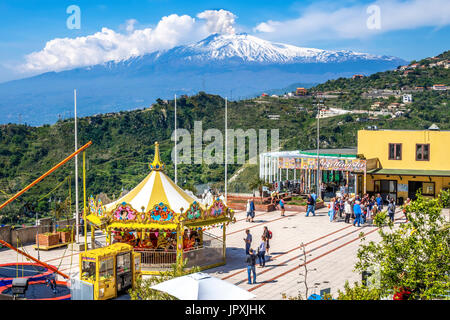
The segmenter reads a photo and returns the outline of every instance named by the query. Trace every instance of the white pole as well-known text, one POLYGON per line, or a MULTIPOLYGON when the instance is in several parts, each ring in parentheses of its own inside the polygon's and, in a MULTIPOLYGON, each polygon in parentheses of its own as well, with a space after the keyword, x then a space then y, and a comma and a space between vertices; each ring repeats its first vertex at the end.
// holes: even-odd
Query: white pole
POLYGON ((176 93, 175 95, 175 109, 174 114, 175 112, 174 118, 175 136, 175 184, 177 184, 177 102, 176 93))
MULTIPOLYGON (((75 157, 75 200, 76 222, 76 242, 79 243, 79 215, 78 200, 79 202, 78 195, 78 158, 76 154, 75 157)), ((74 91, 74 119, 75 125, 74 123, 75 129, 74 127, 75 137, 75 151, 78 150, 77 135, 77 111, 76 92, 76 88, 74 91)))
POLYGON ((225 203, 227 203, 227 167, 228 147, 228 143, 227 124, 227 98, 225 98, 225 188, 225 203))

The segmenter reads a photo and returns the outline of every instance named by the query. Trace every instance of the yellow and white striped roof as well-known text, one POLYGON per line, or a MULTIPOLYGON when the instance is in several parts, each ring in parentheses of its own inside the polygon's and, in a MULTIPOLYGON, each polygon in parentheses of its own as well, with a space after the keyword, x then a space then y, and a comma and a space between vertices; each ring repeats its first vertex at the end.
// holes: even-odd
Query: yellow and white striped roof
POLYGON ((162 170, 165 166, 160 162, 159 151, 159 147, 158 143, 155 143, 155 158, 153 162, 150 166, 152 172, 132 190, 128 194, 109 204, 105 205, 106 212, 109 212, 115 209, 120 204, 125 203, 130 205, 139 212, 142 212, 142 207, 146 213, 156 205, 162 203, 169 206, 171 210, 177 213, 181 213, 181 207, 184 213, 195 200, 203 210, 202 204, 196 199, 189 195, 172 181, 162 170))

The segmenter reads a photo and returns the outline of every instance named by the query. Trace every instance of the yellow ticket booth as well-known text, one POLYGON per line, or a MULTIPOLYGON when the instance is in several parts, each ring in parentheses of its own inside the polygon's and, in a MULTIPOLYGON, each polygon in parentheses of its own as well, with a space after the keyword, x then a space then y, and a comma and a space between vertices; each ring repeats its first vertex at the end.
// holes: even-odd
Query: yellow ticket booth
POLYGON ((116 243, 105 247, 87 251, 80 254, 80 279, 93 285, 93 300, 103 300, 115 298, 119 295, 126 292, 129 288, 134 288, 137 278, 141 273, 141 254, 133 251, 133 246, 123 243, 116 243))

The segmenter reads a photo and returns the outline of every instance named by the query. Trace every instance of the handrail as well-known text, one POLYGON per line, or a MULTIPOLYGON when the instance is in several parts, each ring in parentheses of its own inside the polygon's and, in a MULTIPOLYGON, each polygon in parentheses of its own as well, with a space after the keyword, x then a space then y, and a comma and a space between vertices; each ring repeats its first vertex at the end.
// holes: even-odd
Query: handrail
POLYGON ((74 157, 79 153, 83 151, 92 145, 92 141, 89 141, 89 142, 77 150, 69 156, 53 167, 48 171, 16 194, 1 205, 0 206, 0 210, 4 208, 7 205, 12 202, 27 191, 46 177, 55 171, 74 157))

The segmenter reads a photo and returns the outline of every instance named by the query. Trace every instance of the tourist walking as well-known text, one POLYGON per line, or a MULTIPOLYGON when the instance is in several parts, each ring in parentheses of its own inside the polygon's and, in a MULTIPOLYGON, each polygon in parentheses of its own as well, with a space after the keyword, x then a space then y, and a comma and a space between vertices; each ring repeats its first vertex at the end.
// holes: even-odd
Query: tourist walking
POLYGON ((312 191, 311 196, 313 200, 313 204, 312 209, 313 215, 315 215, 315 207, 317 200, 318 196, 313 189, 313 193, 312 191))
POLYGON ((248 222, 253 222, 253 219, 255 215, 254 210, 254 206, 253 202, 249 199, 247 201, 247 218, 244 220, 248 222))
POLYGON ((266 244, 265 249, 266 247, 266 253, 269 254, 270 245, 269 241, 272 237, 272 232, 268 230, 268 227, 266 226, 265 225, 262 236, 266 239, 266 244))
POLYGON ((245 232, 246 234, 246 238, 242 239, 245 241, 245 251, 248 256, 249 252, 251 246, 252 238, 252 234, 251 236, 250 232, 248 228, 245 232))
POLYGON ((266 244, 266 240, 264 236, 262 236, 261 239, 260 245, 259 245, 257 253, 260 266, 260 267, 264 267, 265 265, 265 260, 266 244))
POLYGON ((315 203, 314 199, 311 194, 308 194, 307 201, 307 208, 306 217, 308 217, 310 212, 312 212, 313 216, 315 216, 315 212, 314 207, 315 207, 315 203))
POLYGON ((343 212, 344 214, 345 206, 345 201, 344 196, 341 196, 339 199, 339 218, 342 218, 343 212))
POLYGON ((285 206, 284 208, 285 203, 283 199, 281 198, 279 202, 281 212, 281 216, 285 216, 285 206))
POLYGON ((388 211, 387 209, 389 217, 392 222, 394 221, 395 209, 395 204, 393 199, 390 199, 389 202, 388 207, 388 211))
POLYGON ((353 211, 355 215, 355 219, 353 223, 354 227, 357 222, 358 226, 359 227, 360 227, 362 211, 361 210, 360 202, 359 201, 355 201, 355 203, 353 207, 353 211))
POLYGON ((378 212, 381 212, 383 208, 383 200, 380 194, 378 192, 376 199, 374 200, 376 200, 378 212))
POLYGON ((253 274, 253 284, 257 283, 256 282, 256 256, 254 253, 253 249, 249 249, 249 251, 246 256, 247 269, 248 275, 248 284, 252 284, 251 277, 252 272, 253 274))
POLYGON ((251 222, 254 222, 255 214, 255 206, 253 198, 250 202, 251 218, 251 222))
POLYGON ((349 200, 345 201, 345 205, 344 209, 345 213, 345 223, 350 223, 350 218, 352 214, 351 201, 348 199, 349 200))

